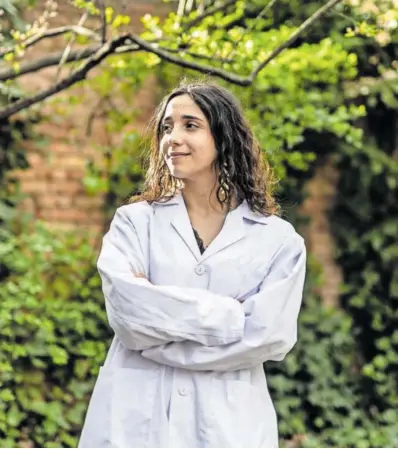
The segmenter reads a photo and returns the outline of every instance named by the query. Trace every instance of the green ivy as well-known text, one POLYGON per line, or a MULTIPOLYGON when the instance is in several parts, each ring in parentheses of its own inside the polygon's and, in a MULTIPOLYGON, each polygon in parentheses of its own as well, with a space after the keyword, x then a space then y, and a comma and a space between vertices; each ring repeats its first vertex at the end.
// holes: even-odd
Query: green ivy
POLYGON ((398 409, 398 379, 396 375, 398 368, 398 277, 396 268, 398 264, 398 207, 396 199, 398 195, 398 164, 377 148, 370 146, 361 151, 354 151, 350 148, 343 147, 339 160, 339 169, 341 173, 339 188, 341 193, 333 211, 334 217, 333 224, 338 246, 338 260, 344 272, 344 288, 342 296, 343 304, 355 319, 355 326, 359 335, 359 346, 365 362, 362 370, 367 386, 366 395, 368 403, 372 404, 382 412, 398 409))
POLYGON ((99 277, 95 268, 96 251, 88 238, 76 238, 76 233, 62 233, 51 231, 38 222, 32 231, 24 230, 0 245, 0 257, 12 272, 0 286, 2 305, 0 312, 0 447, 20 447, 26 444, 36 447, 75 447, 95 378, 110 342, 111 333, 107 324, 99 277))

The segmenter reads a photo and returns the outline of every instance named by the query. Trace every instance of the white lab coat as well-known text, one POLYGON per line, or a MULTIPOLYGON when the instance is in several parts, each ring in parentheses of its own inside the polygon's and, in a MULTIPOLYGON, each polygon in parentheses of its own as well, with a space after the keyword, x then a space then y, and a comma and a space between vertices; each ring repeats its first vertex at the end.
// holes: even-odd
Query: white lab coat
POLYGON ((303 240, 289 223, 275 216, 265 217, 252 212, 245 201, 228 215, 220 233, 201 256, 182 196, 179 192, 169 203, 141 202, 119 207, 104 240, 98 263, 98 267, 102 280, 108 318, 115 335, 104 365, 101 369, 89 405, 79 447, 278 447, 277 419, 267 385, 262 363, 268 360, 281 361, 294 345, 297 338, 297 320, 301 303, 305 271, 306 252, 303 240), (134 277, 132 270, 145 273, 148 280, 134 277))

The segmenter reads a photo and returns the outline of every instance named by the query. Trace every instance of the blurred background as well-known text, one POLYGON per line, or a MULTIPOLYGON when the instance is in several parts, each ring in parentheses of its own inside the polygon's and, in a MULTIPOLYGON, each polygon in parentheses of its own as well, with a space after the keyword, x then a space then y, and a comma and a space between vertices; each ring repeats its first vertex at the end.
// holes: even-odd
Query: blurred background
POLYGON ((116 208, 141 187, 144 170, 142 154, 148 143, 144 133, 150 117, 161 98, 184 76, 194 79, 212 70, 214 80, 231 89, 240 100, 263 148, 278 175, 277 193, 284 215, 305 237, 310 259, 297 345, 284 362, 264 364, 280 421, 281 446, 289 447, 398 447, 398 192, 398 0, 299 1, 295 0, 135 0, 90 1, 82 0, 0 0, 0 447, 75 447, 96 376, 112 337, 107 324, 99 277, 95 266, 102 237, 116 208), (262 61, 265 66, 252 81, 247 79, 262 61), (298 37, 280 53, 293 33, 298 37))

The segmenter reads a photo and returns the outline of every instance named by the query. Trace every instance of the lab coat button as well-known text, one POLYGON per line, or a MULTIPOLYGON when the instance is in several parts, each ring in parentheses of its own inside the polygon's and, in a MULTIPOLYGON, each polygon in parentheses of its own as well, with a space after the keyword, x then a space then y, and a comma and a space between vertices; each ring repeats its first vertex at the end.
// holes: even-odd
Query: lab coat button
POLYGON ((203 275, 206 271, 206 270, 205 266, 201 265, 198 265, 195 270, 198 275, 203 275))
POLYGON ((188 393, 187 388, 183 387, 180 387, 178 391, 181 396, 186 396, 188 393))

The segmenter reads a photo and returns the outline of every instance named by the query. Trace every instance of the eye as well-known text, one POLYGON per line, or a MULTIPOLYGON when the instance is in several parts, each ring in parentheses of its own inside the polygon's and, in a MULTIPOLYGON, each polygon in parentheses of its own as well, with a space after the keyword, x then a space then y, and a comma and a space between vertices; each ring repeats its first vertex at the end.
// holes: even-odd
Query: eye
POLYGON ((193 122, 187 122, 186 127, 188 128, 186 129, 191 129, 198 128, 198 126, 193 122))
POLYGON ((167 133, 171 131, 172 127, 171 125, 166 123, 162 125, 161 130, 163 134, 167 133))

